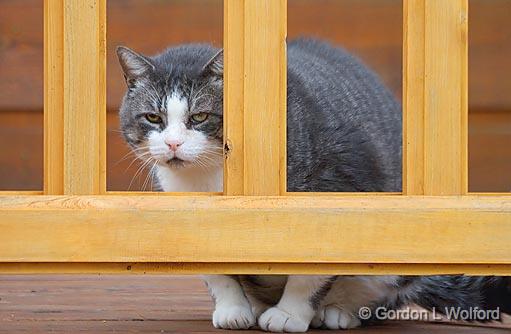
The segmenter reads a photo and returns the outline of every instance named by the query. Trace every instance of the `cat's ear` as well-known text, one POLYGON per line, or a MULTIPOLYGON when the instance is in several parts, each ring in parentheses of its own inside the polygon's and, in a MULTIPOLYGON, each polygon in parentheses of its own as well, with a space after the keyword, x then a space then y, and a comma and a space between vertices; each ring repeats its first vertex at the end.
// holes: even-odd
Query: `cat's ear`
POLYGON ((128 48, 123 46, 118 46, 116 52, 127 83, 128 87, 131 87, 136 80, 142 77, 146 76, 150 73, 155 70, 154 66, 151 62, 151 60, 144 56, 139 54, 132 50, 128 48))
POLYGON ((206 75, 212 75, 221 79, 223 76, 224 60, 223 53, 223 49, 222 49, 216 53, 206 64, 203 68, 203 73, 206 75))

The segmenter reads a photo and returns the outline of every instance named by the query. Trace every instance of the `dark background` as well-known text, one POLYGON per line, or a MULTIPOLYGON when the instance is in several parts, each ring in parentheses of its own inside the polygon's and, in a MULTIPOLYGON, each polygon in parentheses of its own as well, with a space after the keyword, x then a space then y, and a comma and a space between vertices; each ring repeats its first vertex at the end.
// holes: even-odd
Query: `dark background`
MULTIPOLYGON (((0 0, 0 190, 25 189, 42 190, 43 140, 42 110, 43 106, 43 0, 0 0)), ((470 0, 469 133, 469 187, 471 191, 510 191, 511 185, 511 0, 470 0)), ((108 190, 126 190, 138 166, 129 159, 119 162, 128 151, 119 134, 116 112, 124 89, 124 84, 114 51, 116 45, 126 45, 138 51, 152 55, 170 45, 195 41, 206 41, 221 47, 223 31, 223 9, 221 0, 108 0, 108 61, 107 65, 108 153, 108 190)), ((378 73, 400 100, 402 87, 402 0, 289 0, 288 25, 289 38, 300 36, 317 36, 343 46, 359 56, 378 73)), ((134 181, 131 190, 139 190, 145 176, 143 175, 134 181)))

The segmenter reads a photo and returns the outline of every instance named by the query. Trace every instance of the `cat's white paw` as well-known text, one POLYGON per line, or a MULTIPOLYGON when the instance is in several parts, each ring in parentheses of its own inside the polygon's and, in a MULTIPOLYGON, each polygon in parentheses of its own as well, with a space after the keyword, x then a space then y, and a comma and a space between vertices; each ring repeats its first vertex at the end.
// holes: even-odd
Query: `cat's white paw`
POLYGON ((215 328, 228 329, 248 329, 256 324, 256 319, 251 310, 249 306, 229 305, 218 305, 215 310, 213 314, 213 324, 215 328))
POLYGON ((258 323, 260 328, 265 331, 276 332, 306 332, 309 326, 309 322, 302 319, 299 316, 288 313, 282 310, 277 307, 271 307, 262 314, 259 318, 258 323))
POLYGON ((352 314, 341 309, 334 305, 329 305, 317 311, 317 313, 311 323, 311 327, 317 328, 324 327, 335 330, 340 329, 350 329, 358 327, 361 325, 360 319, 352 314))

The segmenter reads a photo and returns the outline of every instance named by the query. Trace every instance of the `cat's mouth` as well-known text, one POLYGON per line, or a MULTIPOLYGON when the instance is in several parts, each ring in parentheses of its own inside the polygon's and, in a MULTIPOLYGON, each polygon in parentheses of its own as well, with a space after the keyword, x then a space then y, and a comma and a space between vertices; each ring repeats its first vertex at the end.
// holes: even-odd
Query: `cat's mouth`
POLYGON ((181 159, 177 157, 172 157, 174 158, 169 159, 166 161, 167 165, 173 168, 178 168, 183 167, 185 166, 187 162, 186 161, 181 159))

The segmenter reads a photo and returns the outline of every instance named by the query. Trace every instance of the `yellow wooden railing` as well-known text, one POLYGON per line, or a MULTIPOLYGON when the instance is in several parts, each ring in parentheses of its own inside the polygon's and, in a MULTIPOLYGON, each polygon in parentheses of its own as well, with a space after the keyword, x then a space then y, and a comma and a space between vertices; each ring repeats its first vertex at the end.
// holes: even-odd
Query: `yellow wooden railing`
POLYGON ((402 194, 286 193, 286 0, 225 0, 225 143, 226 149, 224 194, 111 193, 106 191, 105 170, 105 78, 106 0, 46 0, 45 6, 45 193, 4 192, 0 197, 0 273, 90 272, 253 273, 410 274, 454 273, 511 275, 511 196, 504 194, 467 194, 467 0, 404 0, 404 185, 402 194))

